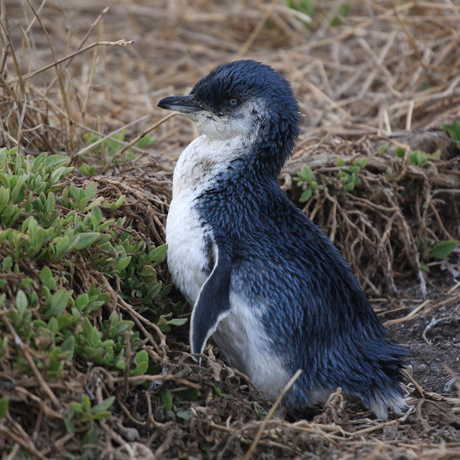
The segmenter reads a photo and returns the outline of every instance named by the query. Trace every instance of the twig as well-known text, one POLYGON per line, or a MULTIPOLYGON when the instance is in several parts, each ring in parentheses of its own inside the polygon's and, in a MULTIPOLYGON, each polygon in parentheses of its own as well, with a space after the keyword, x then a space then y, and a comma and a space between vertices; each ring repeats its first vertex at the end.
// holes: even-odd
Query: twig
MULTIPOLYGON (((152 382, 163 381, 174 381, 188 387, 196 389, 200 389, 201 385, 189 381, 183 378, 172 375, 140 375, 136 376, 130 376, 127 378, 128 382, 143 382, 148 381, 152 382)), ((110 379, 114 382, 125 382, 125 377, 124 376, 120 377, 117 377, 110 379)))
POLYGON ((168 120, 172 118, 178 114, 176 113, 171 113, 161 119, 150 127, 145 130, 139 135, 132 140, 113 156, 112 161, 123 154, 125 152, 131 147, 133 146, 141 139, 149 133, 168 120))
MULTIPOLYGON (((104 7, 100 14, 97 17, 90 26, 88 30, 77 48, 77 51, 82 49, 82 48, 88 39, 90 35, 94 29, 99 23, 102 19, 105 14, 107 14, 110 9, 110 7, 104 7)), ((47 88, 46 92, 56 83, 57 79, 57 77, 55 77, 50 83, 47 88)), ((66 64, 65 68, 67 68, 71 63, 73 59, 77 54, 76 53, 73 57, 69 58, 66 64)))
POLYGON ((401 373, 412 383, 421 397, 423 398, 426 392, 424 389, 415 379, 406 369, 402 369, 401 373))
POLYGON ((21 74, 19 62, 8 30, 1 20, 0 22, 0 26, 3 32, 5 38, 8 45, 5 47, 10 49, 16 73, 19 77, 13 82, 19 82, 21 93, 24 96, 26 92, 25 89, 25 85, 23 76, 21 74))
POLYGON ((15 83, 21 80, 23 81, 28 80, 43 72, 52 68, 68 60, 73 58, 79 54, 83 53, 95 47, 100 46, 119 46, 123 47, 128 46, 133 44, 135 42, 132 40, 119 40, 114 42, 108 41, 99 41, 91 44, 68 55, 42 67, 26 75, 22 75, 18 78, 11 80, 6 83, 10 84, 15 83))
POLYGON ((273 6, 274 8, 273 2, 267 9, 265 13, 246 41, 236 54, 235 59, 239 59, 245 55, 249 50, 249 49, 261 31, 265 24, 273 13, 273 6))
POLYGON ((13 433, 11 429, 7 429, 0 425, 0 434, 11 439, 14 442, 19 445, 32 455, 41 460, 47 460, 47 458, 39 451, 37 449, 28 435, 25 437, 20 436, 14 433, 13 433))
POLYGON ((451 288, 449 289, 447 293, 450 294, 451 294, 460 287, 460 282, 459 282, 451 288))
MULTIPOLYGON (((59 88, 64 107, 68 115, 68 119, 66 121, 66 128, 67 134, 66 138, 67 142, 67 149, 70 150, 74 140, 75 128, 70 122, 71 112, 70 104, 68 94, 68 92, 65 87, 65 78, 58 64, 57 63, 54 67, 56 74, 57 79, 59 83, 59 88)), ((26 0, 27 3, 32 11, 40 26, 45 34, 48 41, 48 45, 53 57, 53 59, 56 63, 57 59, 55 48, 52 40, 47 29, 41 19, 39 12, 35 8, 31 0, 26 0)))
MULTIPOLYGON (((77 157, 83 155, 104 142, 108 139, 112 139, 117 134, 122 131, 127 129, 151 117, 154 114, 146 114, 141 117, 130 122, 102 137, 101 137, 96 141, 86 146, 72 156, 77 157)), ((123 143, 127 149, 130 147, 130 143, 123 143)))
POLYGON ((412 319, 432 301, 433 300, 427 299, 418 306, 408 314, 404 317, 386 321, 383 325, 388 326, 401 323, 412 319))
MULTIPOLYGON (((102 275, 102 279, 105 286, 114 297, 122 308, 128 311, 133 318, 139 326, 139 321, 145 324, 154 329, 160 339, 160 346, 163 352, 166 347, 166 337, 157 325, 148 320, 141 315, 129 304, 114 290, 106 278, 102 275)), ((149 333, 140 325, 141 328, 146 335, 150 336, 152 344, 156 347, 157 345, 149 333)))

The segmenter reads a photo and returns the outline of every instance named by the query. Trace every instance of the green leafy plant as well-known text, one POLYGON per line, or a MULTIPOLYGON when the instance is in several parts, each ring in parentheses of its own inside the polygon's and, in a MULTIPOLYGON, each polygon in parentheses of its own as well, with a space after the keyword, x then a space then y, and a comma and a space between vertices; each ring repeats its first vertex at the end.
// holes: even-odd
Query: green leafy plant
POLYGON ((188 320, 187 318, 175 318, 169 319, 171 316, 171 314, 166 314, 168 315, 163 315, 159 317, 158 325, 163 332, 169 332, 171 329, 171 327, 178 327, 182 326, 186 324, 188 320))
POLYGON ((418 166, 423 166, 427 164, 429 160, 429 155, 424 152, 416 150, 410 152, 408 156, 408 160, 411 165, 418 166))
POLYGON ((315 14, 315 1, 313 0, 287 0, 287 6, 292 9, 299 11, 311 17, 315 14))
POLYGON ((396 157, 403 159, 401 158, 405 158, 406 153, 406 149, 405 149, 402 147, 397 147, 394 152, 396 157))
MULTIPOLYGON (((123 317, 116 305, 123 301, 135 304, 138 310, 148 311, 149 319, 157 322, 164 332, 187 321, 172 317, 171 304, 164 299, 170 288, 158 278, 158 269, 166 257, 166 245, 153 246, 125 223, 126 219, 113 216, 124 202, 123 195, 110 200, 99 195, 96 183, 90 182, 83 186, 74 185, 69 178, 74 169, 68 156, 43 153, 35 157, 18 153, 16 149, 0 149, 0 360, 11 378, 30 378, 38 371, 46 383, 73 377, 82 368, 97 365, 109 372, 132 376, 140 376, 148 373, 151 362, 139 332, 131 318, 123 317), (19 339, 22 347, 16 346, 19 339)), ((101 433, 96 421, 110 416, 114 395, 94 405, 87 395, 69 405, 64 422, 68 431, 79 435, 82 445, 91 446, 101 433)), ((16 401, 0 398, 0 419, 15 411, 16 401)))
POLYGON ((89 397, 85 394, 83 394, 80 402, 73 402, 69 404, 69 408, 64 419, 67 430, 70 433, 74 433, 77 425, 82 425, 94 422, 95 421, 109 417, 111 413, 109 410, 113 404, 115 399, 114 397, 110 397, 93 406, 89 397))
POLYGON ((346 3, 342 3, 339 7, 336 15, 332 18, 331 23, 330 23, 332 27, 336 27, 344 24, 346 19, 350 14, 351 10, 351 5, 346 3))
MULTIPOLYGON (((133 332, 134 321, 125 319, 116 311, 102 314, 110 299, 105 291, 94 283, 76 283, 74 277, 98 273, 117 283, 119 291, 126 299, 146 308, 152 313, 152 303, 158 303, 170 289, 158 279, 156 268, 164 261, 167 246, 151 247, 126 226, 125 219, 109 217, 123 202, 122 196, 112 203, 98 196, 97 186, 91 182, 82 188, 62 180, 74 170, 68 156, 41 154, 36 157, 19 154, 15 149, 0 149, 0 255, 1 288, 6 294, 0 295, 0 308, 8 308, 6 315, 0 317, 0 356, 10 356, 12 369, 22 373, 31 373, 29 365, 23 356, 12 353, 9 347, 11 341, 2 318, 6 318, 20 338, 41 357, 35 365, 50 379, 58 378, 73 362, 76 357, 108 368, 122 370, 127 369, 125 333, 130 333, 130 348, 135 358, 131 371, 135 375, 145 374, 149 365, 148 355, 141 350, 142 345, 138 332, 133 332)), ((156 319, 170 312, 158 309, 156 319)), ((169 326, 174 325, 176 320, 170 320, 169 326)))
POLYGON ((429 154, 425 152, 418 150, 414 150, 408 151, 402 147, 397 147, 394 152, 395 156, 402 159, 407 159, 408 163, 414 166, 423 167, 427 165, 431 159, 440 158, 438 153, 429 154))
POLYGON ((446 259, 454 250, 460 246, 460 242, 455 240, 445 240, 437 243, 431 248, 430 253, 430 257, 438 259, 446 259))
POLYGON ((359 158, 354 160, 351 164, 347 164, 343 158, 337 158, 336 163, 341 169, 339 170, 338 177, 344 189, 349 192, 352 191, 360 184, 361 180, 359 176, 360 172, 364 169, 368 162, 368 158, 359 158))
POLYGON ((0 398, 0 419, 5 418, 8 413, 9 403, 9 399, 5 397, 1 397, 3 398, 0 398))
POLYGON ((161 399, 163 407, 165 411, 171 411, 173 408, 173 395, 171 391, 167 390, 166 390, 161 393, 161 399))
POLYGON ((301 186, 303 190, 299 200, 301 203, 308 202, 316 193, 319 188, 319 186, 315 179, 314 173, 310 167, 306 166, 299 172, 297 174, 294 180, 301 186))
POLYGON ((450 124, 443 124, 442 129, 446 132, 447 132, 454 142, 455 141, 459 146, 460 144, 460 123, 459 121, 455 121, 450 124))

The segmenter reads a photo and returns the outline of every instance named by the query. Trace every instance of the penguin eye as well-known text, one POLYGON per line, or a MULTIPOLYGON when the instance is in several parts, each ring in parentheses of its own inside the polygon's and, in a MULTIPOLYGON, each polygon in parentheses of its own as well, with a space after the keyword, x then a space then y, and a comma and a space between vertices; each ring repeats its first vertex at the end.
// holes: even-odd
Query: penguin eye
POLYGON ((239 104, 239 100, 236 98, 233 98, 229 99, 229 104, 231 107, 235 107, 239 104))

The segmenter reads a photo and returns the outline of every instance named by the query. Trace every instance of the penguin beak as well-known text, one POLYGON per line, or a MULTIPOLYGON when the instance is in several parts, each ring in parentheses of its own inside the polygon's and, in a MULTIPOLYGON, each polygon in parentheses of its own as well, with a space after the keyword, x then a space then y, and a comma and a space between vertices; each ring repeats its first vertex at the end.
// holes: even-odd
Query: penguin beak
POLYGON ((172 110, 180 112, 184 114, 194 113, 199 111, 204 110, 196 100, 190 95, 186 96, 172 96, 164 98, 159 101, 158 106, 165 109, 172 110))

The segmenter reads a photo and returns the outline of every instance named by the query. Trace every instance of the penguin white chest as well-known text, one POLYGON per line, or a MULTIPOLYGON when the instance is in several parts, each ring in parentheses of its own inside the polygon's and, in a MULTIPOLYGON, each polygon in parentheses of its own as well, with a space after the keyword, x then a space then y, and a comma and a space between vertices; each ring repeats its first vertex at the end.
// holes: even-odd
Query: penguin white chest
POLYGON ((206 272, 207 264, 205 237, 205 229, 199 220, 197 212, 193 209, 193 196, 189 195, 181 194, 178 197, 173 199, 171 203, 168 215, 166 227, 166 240, 168 247, 167 257, 169 270, 172 276, 174 282, 187 299, 189 303, 193 305, 207 276, 206 272))
POLYGON ((170 205, 166 226, 166 240, 168 247, 168 266, 174 282, 187 299, 190 304, 194 304, 201 288, 209 273, 207 254, 207 238, 212 237, 209 227, 201 220, 195 207, 195 200, 210 184, 213 176, 221 166, 215 162, 219 155, 215 152, 221 152, 222 146, 210 141, 206 136, 200 136, 187 146, 181 154, 174 171, 173 182, 173 199, 170 205))
POLYGON ((234 159, 243 142, 242 138, 222 139, 210 139, 206 134, 197 138, 182 152, 174 170, 173 183, 173 197, 168 214, 166 228, 166 241, 168 245, 168 266, 174 282, 193 306, 201 287, 209 274, 210 270, 207 251, 208 240, 212 240, 212 231, 199 215, 195 207, 197 198, 211 185, 216 175, 226 167, 229 161, 234 159))

